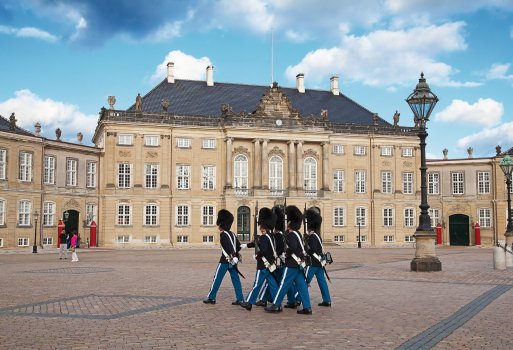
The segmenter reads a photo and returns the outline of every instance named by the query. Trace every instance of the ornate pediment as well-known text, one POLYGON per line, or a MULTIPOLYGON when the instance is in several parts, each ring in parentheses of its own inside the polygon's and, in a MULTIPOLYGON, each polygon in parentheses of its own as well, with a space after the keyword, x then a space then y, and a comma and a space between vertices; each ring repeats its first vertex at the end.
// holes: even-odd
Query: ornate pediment
POLYGON ((242 146, 237 146, 239 147, 235 147, 233 151, 234 154, 243 154, 247 156, 249 156, 249 152, 248 149, 242 146))
POLYGON ((254 113, 258 117, 270 118, 283 119, 288 118, 299 119, 299 112, 292 107, 290 100, 287 95, 283 93, 276 83, 273 83, 273 86, 267 90, 260 100, 260 103, 254 113))
POLYGON ((307 149, 303 154, 303 158, 312 157, 316 159, 317 160, 319 160, 319 156, 318 156, 317 152, 311 149, 307 149))
POLYGON ((276 146, 268 152, 268 156, 269 158, 276 155, 281 157, 284 158, 285 158, 285 153, 278 147, 276 146))

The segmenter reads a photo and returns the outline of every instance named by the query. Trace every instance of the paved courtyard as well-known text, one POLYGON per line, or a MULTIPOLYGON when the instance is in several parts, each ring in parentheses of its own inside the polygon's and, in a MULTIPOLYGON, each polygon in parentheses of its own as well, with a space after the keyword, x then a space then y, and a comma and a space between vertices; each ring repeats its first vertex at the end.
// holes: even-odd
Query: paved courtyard
MULTIPOLYGON (((220 253, 219 249, 172 248, 168 249, 134 250, 80 249, 78 263, 58 259, 57 250, 47 248, 37 254, 0 249, 0 349, 307 349, 512 349, 513 271, 495 271, 492 267, 492 248, 463 247, 446 247, 436 248, 444 271, 435 273, 417 273, 409 271, 409 264, 414 254, 413 248, 351 248, 329 247, 335 262, 328 267, 332 282, 330 288, 333 304, 331 308, 316 307, 321 297, 315 281, 310 288, 314 315, 297 315, 293 309, 270 315, 257 306, 250 312, 231 304, 235 297, 228 276, 224 280, 215 305, 206 305, 201 302, 208 292, 220 253)), ((247 277, 243 282, 244 294, 248 292, 253 280, 255 268, 251 250, 245 250, 240 270, 247 277)))

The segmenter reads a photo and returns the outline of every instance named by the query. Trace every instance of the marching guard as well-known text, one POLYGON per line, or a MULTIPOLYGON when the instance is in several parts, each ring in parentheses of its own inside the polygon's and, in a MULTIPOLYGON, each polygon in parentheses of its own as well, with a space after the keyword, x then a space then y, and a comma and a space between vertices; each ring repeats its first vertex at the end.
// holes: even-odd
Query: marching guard
POLYGON ((239 259, 239 252, 241 248, 240 242, 234 233, 230 231, 234 218, 232 214, 227 209, 221 209, 218 213, 216 224, 220 232, 220 239, 222 254, 214 276, 212 284, 209 292, 207 298, 202 301, 206 304, 216 304, 216 296, 223 279, 227 271, 230 273, 231 280, 235 291, 236 300, 231 305, 240 305, 243 301, 243 296, 241 283, 239 275, 243 277, 237 266, 239 259))
POLYGON ((288 232, 286 239, 287 246, 284 272, 277 293, 271 305, 265 308, 265 311, 275 313, 282 312, 281 302, 290 288, 294 283, 303 304, 303 309, 297 311, 298 314, 312 314, 310 299, 307 286, 305 273, 303 269, 306 254, 301 236, 298 232, 301 226, 302 218, 301 211, 295 206, 288 206, 286 209, 288 232))
POLYGON ((321 292, 322 302, 318 304, 318 306, 329 307, 331 306, 331 300, 328 286, 325 275, 327 273, 325 269, 326 261, 321 238, 318 233, 320 230, 322 218, 318 212, 314 209, 310 208, 305 212, 305 216, 307 224, 308 244, 308 249, 307 253, 311 256, 311 265, 307 267, 306 271, 307 279, 307 284, 309 285, 315 275, 321 292))

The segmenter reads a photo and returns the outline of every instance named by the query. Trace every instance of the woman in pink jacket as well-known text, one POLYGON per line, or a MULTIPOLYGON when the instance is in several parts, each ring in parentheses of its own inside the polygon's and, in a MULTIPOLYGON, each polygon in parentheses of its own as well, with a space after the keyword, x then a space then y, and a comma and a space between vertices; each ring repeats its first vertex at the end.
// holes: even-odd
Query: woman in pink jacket
POLYGON ((72 262, 77 262, 79 261, 76 249, 77 249, 78 237, 78 235, 76 231, 73 231, 73 235, 71 239, 71 243, 70 244, 72 252, 72 262))

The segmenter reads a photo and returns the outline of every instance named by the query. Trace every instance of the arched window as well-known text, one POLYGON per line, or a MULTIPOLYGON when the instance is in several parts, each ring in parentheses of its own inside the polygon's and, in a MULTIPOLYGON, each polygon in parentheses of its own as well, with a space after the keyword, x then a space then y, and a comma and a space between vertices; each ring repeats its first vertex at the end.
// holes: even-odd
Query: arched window
POLYGON ((316 160, 312 157, 307 157, 304 161, 304 190, 307 191, 313 191, 317 190, 317 164, 316 160))
POLYGON ((234 164, 234 188, 239 189, 248 189, 248 158, 244 155, 240 154, 235 157, 234 164))
POLYGON ((250 208, 246 206, 242 206, 237 209, 237 233, 239 240, 244 241, 249 241, 250 237, 251 220, 250 219, 250 208))
POLYGON ((269 162, 269 190, 283 190, 283 161, 281 157, 277 156, 272 156, 269 162))

